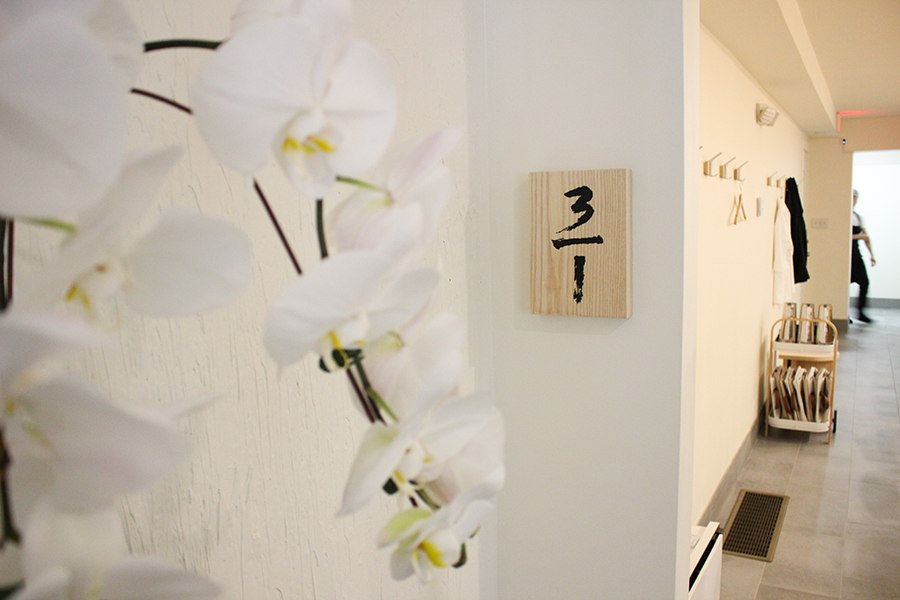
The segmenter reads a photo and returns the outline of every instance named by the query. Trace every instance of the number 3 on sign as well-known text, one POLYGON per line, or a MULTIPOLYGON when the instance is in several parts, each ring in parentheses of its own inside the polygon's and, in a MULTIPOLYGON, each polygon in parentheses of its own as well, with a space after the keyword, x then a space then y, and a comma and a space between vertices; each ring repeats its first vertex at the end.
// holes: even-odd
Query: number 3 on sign
POLYGON ((631 312, 631 171, 623 169, 530 173, 532 216, 531 308, 533 313, 621 318, 630 318, 631 312))

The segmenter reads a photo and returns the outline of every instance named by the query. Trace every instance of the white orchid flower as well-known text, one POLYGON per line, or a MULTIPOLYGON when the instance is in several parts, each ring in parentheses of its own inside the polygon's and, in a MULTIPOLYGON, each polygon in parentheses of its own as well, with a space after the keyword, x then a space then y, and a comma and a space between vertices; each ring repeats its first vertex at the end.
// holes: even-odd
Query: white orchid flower
POLYGON ((36 379, 36 369, 43 361, 64 356, 99 340, 98 334, 77 318, 48 314, 20 314, 14 311, 0 317, 0 400, 4 405, 3 430, 16 461, 10 473, 13 489, 28 497, 25 506, 31 505, 38 496, 48 495, 58 506, 73 510, 84 510, 108 501, 115 496, 142 488, 169 473, 187 454, 188 444, 170 419, 147 410, 116 405, 105 400, 85 384, 63 377, 36 379))
MULTIPOLYGON (((62 218, 75 214, 96 203, 115 177, 124 159, 126 138, 125 97, 123 86, 102 44, 91 32, 83 12, 56 2, 3 2, 0 18, 0 133, 0 215, 19 218, 62 218)), ((93 3, 74 2, 73 5, 90 7, 93 3)))
POLYGON ((488 485, 497 490, 501 489, 505 481, 504 453, 505 437, 503 418, 500 412, 494 407, 481 430, 469 441, 463 449, 443 464, 439 476, 427 483, 426 490, 431 498, 441 504, 448 504, 464 491, 479 485, 488 485))
POLYGON ((184 571, 179 567, 153 558, 128 556, 125 535, 120 515, 111 505, 86 513, 68 513, 60 511, 48 502, 41 502, 34 510, 25 529, 24 560, 26 583, 24 588, 12 597, 16 600, 95 600, 99 598, 138 600, 198 600, 218 597, 219 592, 216 586, 204 578, 184 571))
POLYGON ((47 265, 36 290, 24 292, 35 302, 64 298, 80 302, 89 312, 97 302, 121 291, 132 308, 148 314, 167 316, 193 314, 225 305, 249 284, 252 274, 250 245, 244 234, 230 223, 183 211, 170 211, 151 230, 134 242, 134 225, 151 206, 160 185, 179 156, 172 148, 133 155, 100 204, 85 216, 83 225, 55 259, 47 265))
POLYGON ((428 136, 419 142, 390 169, 380 189, 359 189, 337 206, 329 215, 329 226, 333 243, 338 249, 379 249, 388 254, 382 247, 396 248, 395 256, 400 256, 414 246, 422 247, 432 238, 437 229, 440 217, 452 193, 453 183, 449 169, 441 163, 462 134, 456 129, 447 129, 428 136), (411 243, 402 245, 394 241, 398 221, 413 221, 421 225, 411 243))
POLYGON ((411 320, 423 309, 438 283, 439 275, 434 269, 420 268, 395 277, 390 261, 374 252, 348 252, 331 256, 290 283, 270 308, 264 328, 264 344, 271 357, 281 366, 293 364, 315 349, 328 356, 331 349, 338 350, 365 345, 367 339, 375 339, 411 320))
POLYGON ((387 66, 372 46, 360 41, 347 42, 344 30, 337 19, 322 19, 314 23, 311 18, 289 16, 255 22, 242 28, 216 51, 199 73, 194 88, 194 108, 198 126, 214 155, 223 163, 242 172, 251 173, 264 166, 273 154, 297 188, 315 199, 324 196, 335 182, 336 174, 353 175, 375 163, 387 146, 396 121, 396 92, 387 66))
POLYGON ((350 514, 364 506, 382 487, 387 480, 391 478, 406 495, 415 496, 416 489, 439 474, 442 464, 457 454, 483 428, 491 407, 481 395, 462 398, 454 398, 437 407, 425 406, 410 418, 391 425, 376 423, 371 426, 364 436, 358 452, 351 466, 339 515, 350 514))
POLYGON ((455 315, 445 313, 434 316, 427 321, 415 323, 410 327, 391 332, 372 344, 373 348, 366 355, 366 370, 372 386, 384 398, 389 398, 391 408, 401 419, 411 415, 418 409, 417 403, 447 397, 456 391, 463 364, 462 350, 465 326, 461 318, 455 315))
MULTIPOLYGON (((10 445, 15 456, 18 448, 33 455, 41 453, 51 468, 51 486, 46 492, 57 506, 70 510, 84 510, 109 501, 114 497, 142 489, 170 474, 189 454, 189 443, 172 420, 155 411, 106 401, 92 388, 78 381, 61 377, 29 386, 6 400, 7 408, 16 412, 7 421, 21 426, 10 430, 10 445)), ((27 472, 18 472, 13 465, 13 479, 29 477, 27 472)))
POLYGON ((396 515, 378 535, 378 546, 383 547, 396 543, 397 547, 391 555, 391 571, 394 579, 403 580, 416 573, 423 582, 429 581, 438 569, 451 567, 459 563, 462 558, 463 545, 478 529, 483 518, 493 510, 493 498, 497 491, 489 486, 478 486, 457 497, 453 502, 434 512, 421 508, 410 509, 396 515))

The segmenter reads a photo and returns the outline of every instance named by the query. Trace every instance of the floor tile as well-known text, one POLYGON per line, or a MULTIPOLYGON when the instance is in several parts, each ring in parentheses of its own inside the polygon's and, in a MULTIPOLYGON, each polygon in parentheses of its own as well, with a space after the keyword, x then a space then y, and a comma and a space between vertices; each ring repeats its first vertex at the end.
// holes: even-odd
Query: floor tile
POLYGON ((895 528, 900 530, 900 485, 882 485, 855 481, 851 481, 849 496, 848 521, 853 523, 895 528))
POLYGON ((766 563, 756 560, 725 554, 723 558, 722 587, 720 600, 755 600, 766 563))
POLYGON ((851 458, 847 456, 830 456, 826 454, 819 454, 801 450, 798 456, 790 481, 790 485, 800 485, 824 489, 845 491, 849 489, 851 474, 851 458))
POLYGON ((792 481, 788 488, 787 493, 790 498, 783 525, 784 529, 796 529, 813 533, 819 533, 839 537, 843 536, 848 512, 848 502, 849 494, 848 490, 830 490, 819 487, 799 485, 792 481))
MULTIPOLYGON (((843 574, 845 578, 853 578, 856 589, 864 589, 863 582, 873 588, 900 590, 900 531, 890 529, 852 524, 848 524, 844 540, 843 574)), ((893 597, 900 598, 900 593, 893 597)))
POLYGON ((867 581, 845 576, 842 583, 842 594, 841 598, 847 600, 897 600, 900 596, 900 584, 895 584, 887 582, 867 581))
POLYGON ((834 591, 840 589, 843 554, 843 539, 839 537, 783 528, 778 544, 774 561, 765 567, 761 584, 792 590, 834 597, 834 591))
POLYGON ((900 484, 900 461, 890 461, 890 462, 871 460, 866 458, 861 453, 854 457, 851 475, 851 480, 856 481, 886 485, 895 485, 900 484))
POLYGON ((766 585, 761 585, 755 600, 821 600, 831 598, 839 598, 839 596, 827 596, 785 589, 766 585))

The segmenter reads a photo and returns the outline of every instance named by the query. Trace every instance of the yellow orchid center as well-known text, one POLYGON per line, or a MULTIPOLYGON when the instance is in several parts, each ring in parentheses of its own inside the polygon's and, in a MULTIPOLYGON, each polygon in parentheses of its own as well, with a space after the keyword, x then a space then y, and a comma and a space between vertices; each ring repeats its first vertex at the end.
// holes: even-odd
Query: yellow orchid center
POLYGON ((433 565, 440 568, 444 568, 448 566, 444 561, 442 553, 434 544, 427 540, 425 540, 419 544, 419 548, 423 551, 433 565))
POLYGON ((305 155, 311 155, 317 152, 332 153, 336 151, 336 147, 323 137, 314 135, 308 136, 303 142, 291 135, 284 137, 281 148, 283 153, 288 154, 296 152, 301 152, 305 155))
POLYGON ((92 305, 89 297, 82 287, 75 283, 73 283, 67 292, 65 298, 66 302, 79 301, 85 309, 90 312, 92 305))

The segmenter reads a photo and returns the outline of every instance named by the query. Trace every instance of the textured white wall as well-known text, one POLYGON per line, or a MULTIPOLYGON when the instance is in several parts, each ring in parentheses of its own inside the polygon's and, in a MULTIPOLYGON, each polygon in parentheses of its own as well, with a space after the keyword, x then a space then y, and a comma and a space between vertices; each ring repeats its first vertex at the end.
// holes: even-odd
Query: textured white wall
MULTIPOLYGON (((261 348, 260 335, 266 307, 293 274, 263 211, 242 178, 223 169, 211 160, 191 121, 179 112, 136 98, 130 127, 134 144, 186 142, 189 149, 162 192, 160 206, 185 206, 224 217, 244 227, 253 241, 257 262, 254 283, 235 306, 207 316, 170 321, 140 318, 119 306, 103 317, 115 328, 112 343, 85 360, 91 377, 112 396, 127 401, 163 404, 217 393, 221 400, 186 421, 184 428, 196 446, 193 460, 157 489, 123 502, 132 549, 162 555, 210 576, 224 587, 224 598, 273 599, 478 599, 479 573, 477 544, 473 544, 470 564, 463 571, 451 571, 431 584, 391 581, 388 568, 389 552, 374 549, 375 534, 392 513, 394 499, 381 499, 351 518, 334 518, 347 471, 365 422, 352 405, 342 377, 322 374, 311 359, 280 374, 261 348)), ((450 0, 414 3, 389 0, 376 3, 357 2, 357 33, 383 49, 398 81, 401 111, 397 137, 401 141, 449 125, 467 125, 465 3, 450 0)), ((456 174, 457 192, 428 260, 443 267, 444 283, 435 307, 465 315, 467 310, 465 213, 468 202, 468 142, 462 142, 449 161, 456 174)), ((187 37, 219 39, 227 34, 232 1, 135 1, 130 2, 148 39, 187 37)), ((276 169, 267 169, 260 178, 304 265, 313 265, 316 255, 314 221, 309 204, 286 187, 276 169)), ((190 78, 207 54, 200 50, 173 50, 147 55, 139 86, 190 103, 190 78)), ((36 243, 19 254, 24 268, 47 248, 36 243)))
POLYGON ((481 235, 490 236, 493 361, 497 396, 508 424, 508 481, 498 515, 499 597, 508 600, 563 598, 674 598, 686 595, 689 505, 690 477, 680 460, 691 444, 683 435, 682 412, 693 400, 682 398, 682 310, 685 203, 697 202, 695 196, 685 197, 685 146, 696 144, 695 121, 685 121, 696 95, 684 85, 696 68, 696 53, 685 55, 684 47, 695 48, 698 22, 695 2, 484 0, 483 34, 484 72, 473 73, 478 125, 475 144, 484 160, 475 162, 473 197, 490 199, 490 218, 481 235), (527 184, 529 171, 619 167, 633 169, 634 316, 628 320, 533 316, 529 310, 530 221, 527 184))
POLYGON ((693 521, 700 519, 720 481, 759 413, 767 338, 772 322, 781 316, 781 308, 772 305, 773 275, 772 269, 775 204, 783 205, 783 188, 767 187, 766 177, 774 172, 796 178, 802 192, 804 188, 803 165, 806 137, 783 111, 773 127, 761 127, 755 123, 755 103, 774 104, 727 50, 705 28, 701 30, 700 157, 696 165, 700 187, 698 295, 697 388, 695 411, 693 521), (702 175, 702 162, 722 151, 714 164, 716 173, 721 162, 735 156, 729 167, 750 161, 742 170, 743 183, 702 175), (741 193, 747 220, 736 225, 732 223, 736 195, 741 193), (763 199, 763 217, 756 217, 757 198, 763 199))

